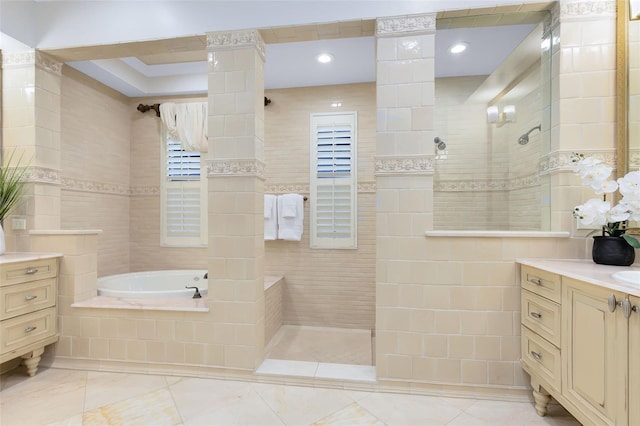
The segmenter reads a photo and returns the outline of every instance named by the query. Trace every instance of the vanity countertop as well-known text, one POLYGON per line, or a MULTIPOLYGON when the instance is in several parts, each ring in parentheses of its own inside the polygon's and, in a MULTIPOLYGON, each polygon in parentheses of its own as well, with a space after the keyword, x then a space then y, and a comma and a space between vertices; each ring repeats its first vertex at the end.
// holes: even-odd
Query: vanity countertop
POLYGON ((37 260, 54 258, 64 256, 60 253, 38 252, 6 252, 0 255, 0 265, 5 264, 27 261, 33 261, 37 260))
POLYGON ((640 297, 640 283, 635 284, 631 284, 619 282, 612 278, 613 273, 621 271, 640 271, 640 266, 613 266, 596 264, 592 260, 568 259, 516 259, 517 263, 533 267, 600 286, 613 290, 620 291, 635 296, 640 297))

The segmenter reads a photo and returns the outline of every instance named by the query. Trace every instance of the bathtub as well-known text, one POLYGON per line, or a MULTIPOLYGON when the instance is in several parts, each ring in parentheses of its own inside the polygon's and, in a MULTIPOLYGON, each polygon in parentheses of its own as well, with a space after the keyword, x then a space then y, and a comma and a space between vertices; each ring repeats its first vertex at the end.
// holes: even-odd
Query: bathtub
POLYGON ((122 298, 190 298, 194 295, 195 289, 188 289, 184 286, 197 287, 203 297, 207 294, 208 280, 204 278, 206 270, 165 270, 163 271, 151 271, 121 274, 102 277, 98 279, 98 296, 106 296, 122 298))

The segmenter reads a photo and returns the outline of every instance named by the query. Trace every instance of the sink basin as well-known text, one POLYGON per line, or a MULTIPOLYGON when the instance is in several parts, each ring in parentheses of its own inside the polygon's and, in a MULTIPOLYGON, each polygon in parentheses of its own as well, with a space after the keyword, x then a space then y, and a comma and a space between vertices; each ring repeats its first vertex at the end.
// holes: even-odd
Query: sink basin
POLYGON ((640 285, 640 271, 636 270, 630 271, 620 271, 612 274, 613 279, 622 283, 629 284, 633 284, 640 285))

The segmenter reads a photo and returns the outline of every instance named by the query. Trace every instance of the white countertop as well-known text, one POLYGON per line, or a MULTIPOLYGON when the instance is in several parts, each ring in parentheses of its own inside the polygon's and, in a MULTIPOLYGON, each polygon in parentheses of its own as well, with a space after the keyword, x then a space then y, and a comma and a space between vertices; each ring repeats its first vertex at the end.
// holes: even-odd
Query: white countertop
POLYGON ((612 278, 612 274, 619 271, 632 270, 640 271, 640 267, 636 266, 613 266, 596 264, 592 260, 560 259, 556 260, 542 259, 516 259, 516 262, 525 265, 548 271, 613 290, 620 291, 635 296, 640 297, 640 282, 636 284, 629 284, 616 281, 612 278))
POLYGON ((0 264, 6 264, 27 261, 32 261, 37 260, 54 258, 64 256, 60 253, 32 252, 6 252, 0 255, 0 264))

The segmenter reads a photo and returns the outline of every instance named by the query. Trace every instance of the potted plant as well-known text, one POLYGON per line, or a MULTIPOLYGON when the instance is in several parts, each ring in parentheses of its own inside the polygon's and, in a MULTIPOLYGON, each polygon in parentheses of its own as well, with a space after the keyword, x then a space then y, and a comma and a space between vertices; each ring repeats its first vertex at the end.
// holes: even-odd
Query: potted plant
MULTIPOLYGON (((3 228, 2 227, 4 220, 15 206, 22 196, 24 188, 23 178, 28 168, 18 166, 9 168, 8 164, 11 164, 15 153, 15 150, 10 156, 5 165, 0 166, 0 255, 6 251, 6 247, 3 228)), ((22 156, 18 159, 17 164, 22 160, 22 156)))
POLYGON ((594 225, 602 228, 590 232, 587 236, 600 232, 600 236, 594 236, 594 242, 592 255, 595 263, 624 266, 631 265, 635 259, 635 248, 640 248, 640 242, 633 236, 628 234, 628 221, 640 221, 640 171, 629 172, 625 176, 614 181, 609 179, 613 168, 592 157, 586 157, 582 154, 574 153, 572 157, 575 172, 581 177, 583 185, 591 187, 597 195, 602 195, 602 198, 591 198, 585 204, 574 207, 573 215, 584 225, 594 225), (622 197, 616 205, 612 207, 611 202, 606 199, 607 195, 619 191, 622 197))

